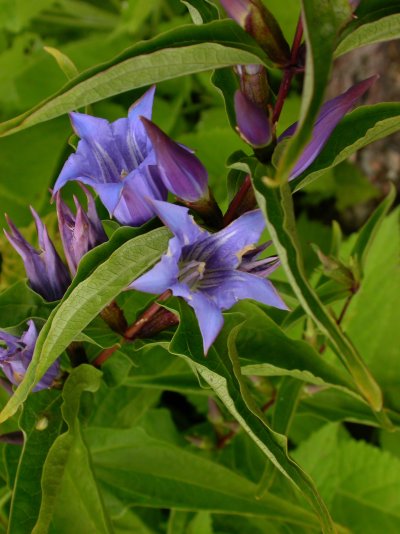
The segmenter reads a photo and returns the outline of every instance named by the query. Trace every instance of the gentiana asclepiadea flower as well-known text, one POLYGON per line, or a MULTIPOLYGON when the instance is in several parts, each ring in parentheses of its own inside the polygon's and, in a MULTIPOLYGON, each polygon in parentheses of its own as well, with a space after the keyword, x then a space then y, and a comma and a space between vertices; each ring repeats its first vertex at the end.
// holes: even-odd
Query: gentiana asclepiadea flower
POLYGON ((166 188, 171 192, 181 199, 190 202, 195 202, 207 196, 208 190, 208 174, 204 166, 191 150, 175 142, 168 136, 157 126, 152 122, 144 117, 141 118, 146 131, 152 143, 156 158, 157 164, 157 170, 166 188))
MULTIPOLYGON (((314 126, 311 140, 303 150, 290 175, 290 180, 294 179, 310 166, 320 153, 328 140, 334 129, 345 115, 355 107, 357 101, 372 85, 379 76, 375 75, 356 84, 340 95, 326 102, 322 107, 314 126)), ((291 126, 279 137, 278 142, 294 134, 297 127, 297 122, 291 126)))
POLYGON ((260 148, 269 144, 272 140, 272 126, 267 111, 253 102, 241 91, 237 90, 234 97, 235 112, 236 114, 237 129, 243 140, 255 148, 260 148))
POLYGON ((30 208, 34 218, 37 230, 38 236, 39 249, 34 248, 22 235, 8 216, 6 216, 10 231, 4 230, 5 235, 13 247, 21 257, 24 263, 25 271, 31 287, 35 291, 48 301, 54 301, 62 298, 71 281, 67 268, 58 254, 48 234, 47 229, 34 209, 30 208))
POLYGON ((121 118, 111 123, 104 119, 79 113, 70 113, 72 125, 76 133, 81 139, 78 144, 76 152, 68 158, 55 184, 54 195, 69 181, 75 180, 90 186, 95 190, 111 215, 122 224, 136 226, 140 225, 154 216, 151 204, 146 202, 146 198, 161 200, 167 198, 167 190, 157 172, 155 154, 151 142, 139 117, 151 118, 155 87, 151 87, 130 109, 127 118, 121 118))
MULTIPOLYGON (((19 337, 15 336, 4 331, 0 330, 0 367, 8 379, 12 384, 17 385, 21 382, 25 374, 32 359, 33 354, 38 335, 36 327, 32 319, 27 322, 29 328, 19 337)), ((33 391, 37 391, 51 387, 58 376, 60 371, 59 363, 57 359, 50 367, 35 387, 33 391)))
POLYGON ((153 200, 154 209, 161 220, 170 228, 175 236, 170 240, 168 251, 151 270, 134 281, 129 287, 141 291, 156 294, 162 293, 169 289, 175 296, 184 298, 196 314, 203 339, 203 346, 205 355, 223 326, 223 318, 222 311, 230 308, 240 300, 249 298, 265 304, 283 309, 288 309, 270 281, 264 278, 264 271, 267 264, 256 263, 256 258, 260 251, 254 245, 259 239, 265 226, 265 222, 261 212, 257 210, 244 214, 222 230, 213 234, 199 227, 188 213, 187 208, 153 200))
POLYGON ((107 240, 107 237, 97 213, 94 199, 88 190, 82 186, 87 199, 87 213, 74 195, 74 200, 76 208, 76 216, 62 199, 59 191, 55 194, 59 228, 65 255, 71 274, 75 275, 79 263, 81 259, 88 251, 107 240))

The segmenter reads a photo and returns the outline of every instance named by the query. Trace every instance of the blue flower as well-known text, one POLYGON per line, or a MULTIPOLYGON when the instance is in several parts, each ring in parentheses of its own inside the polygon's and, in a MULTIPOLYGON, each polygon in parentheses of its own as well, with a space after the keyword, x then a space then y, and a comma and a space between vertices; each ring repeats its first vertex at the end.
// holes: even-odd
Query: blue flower
POLYGON ((48 301, 59 300, 63 296, 71 281, 68 271, 57 252, 48 234, 47 229, 34 209, 30 208, 35 221, 38 234, 39 251, 29 244, 6 214, 7 221, 10 228, 10 232, 4 230, 5 235, 11 244, 21 257, 24 263, 26 273, 31 287, 35 291, 48 301))
POLYGON ((151 87, 130 109, 127 118, 121 118, 110 124, 107 120, 79 113, 71 113, 70 117, 75 132, 81 139, 78 144, 76 153, 70 156, 64 166, 54 188, 54 194, 69 181, 76 180, 92 187, 98 194, 111 215, 115 217, 121 224, 137 226, 145 222, 154 216, 152 206, 144 199, 148 198, 161 200, 167 198, 167 191, 157 171, 155 154, 150 140, 139 117, 151 118, 155 87, 151 87))
MULTIPOLYGON (((313 128, 312 137, 311 141, 307 144, 292 171, 290 176, 290 180, 294 179, 310 166, 320 153, 328 140, 332 132, 344 116, 347 113, 353 109, 357 101, 371 86, 379 76, 373 76, 356 84, 340 95, 326 102, 322 107, 313 128)), ((278 140, 279 142, 295 133, 297 126, 297 122, 291 126, 282 134, 278 140)))
POLYGON ((70 209, 63 201, 61 197, 60 192, 56 193, 56 201, 59 229, 67 262, 72 275, 75 275, 79 263, 83 255, 96 246, 106 241, 107 237, 97 213, 95 203, 92 196, 86 188, 81 186, 87 198, 88 209, 86 213, 78 200, 74 195, 74 200, 76 208, 76 215, 74 215, 70 209))
MULTIPOLYGON (((30 320, 27 323, 29 329, 25 331, 20 338, 0 330, 0 359, 0 367, 6 376, 12 384, 18 385, 22 380, 32 359, 33 354, 38 334, 34 322, 30 320)), ((35 387, 33 391, 38 391, 52 386, 60 371, 59 363, 57 359, 47 371, 35 387)))
POLYGON ((237 301, 248 298, 283 309, 288 309, 269 280, 257 275, 266 268, 266 262, 261 268, 260 260, 254 259, 262 250, 253 246, 258 241, 265 226, 263 216, 259 210, 246 213, 218 233, 211 234, 196 224, 186 208, 158 201, 152 201, 154 209, 162 221, 170 228, 175 236, 170 240, 168 251, 151 270, 133 282, 129 287, 141 291, 156 294, 162 293, 168 289, 176 296, 184 298, 194 310, 198 320, 203 339, 203 344, 205 355, 223 326, 222 310, 230 309, 237 301))

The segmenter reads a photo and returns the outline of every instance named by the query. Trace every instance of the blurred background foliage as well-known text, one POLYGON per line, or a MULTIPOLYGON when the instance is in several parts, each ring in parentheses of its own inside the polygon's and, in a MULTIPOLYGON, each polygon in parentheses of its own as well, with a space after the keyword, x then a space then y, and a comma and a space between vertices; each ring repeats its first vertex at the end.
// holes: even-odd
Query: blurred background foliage
MULTIPOLYGON (((221 405, 222 421, 213 422, 207 398, 209 391, 199 389, 198 382, 183 362, 171 361, 161 345, 147 349, 146 365, 139 366, 133 350, 105 368, 105 382, 91 400, 83 396, 82 418, 89 428, 84 435, 92 450, 94 467, 117 533, 219 534, 266 533, 264 519, 254 515, 224 515, 217 512, 233 510, 229 501, 244 483, 255 486, 265 461, 258 449, 242 432, 225 448, 220 436, 228 436, 227 443, 235 436, 233 421, 221 405), (120 458, 117 466, 97 446, 103 437, 111 451, 113 429, 123 429, 125 442, 133 447, 141 431, 147 436, 141 446, 153 447, 154 457, 141 470, 143 495, 152 498, 150 481, 152 462, 158 463, 158 444, 169 442, 170 460, 196 454, 187 477, 200 477, 205 461, 214 461, 209 476, 226 476, 225 467, 231 472, 232 495, 220 497, 220 506, 213 515, 201 508, 191 512, 178 508, 179 495, 169 500, 159 495, 159 509, 146 509, 138 496, 130 500, 137 505, 131 510, 123 487, 113 488, 112 470, 122 469, 128 460, 120 458), (105 429, 98 439, 90 427, 105 429), (163 509, 176 508, 168 515, 163 509)), ((4 121, 28 109, 63 86, 67 79, 55 60, 43 47, 54 47, 68 56, 80 72, 111 58, 131 44, 191 21, 187 8, 178 0, 0 0, 0 121, 4 121)), ((360 519, 353 531, 362 534, 400 532, 399 499, 391 490, 400 486, 399 436, 377 429, 357 402, 311 386, 303 395, 289 435, 294 456, 316 480, 337 521, 349 526, 357 515, 360 519), (375 467, 378 471, 378 481, 370 474, 375 467), (362 495, 361 501, 351 498, 354 494, 362 495)), ((294 197, 299 231, 308 276, 316 281, 322 272, 312 242, 328 254, 333 239, 332 222, 338 219, 346 236, 338 255, 346 259, 357 231, 388 190, 390 181, 398 185, 400 162, 389 138, 334 168, 294 197), (384 165, 379 154, 387 149, 384 165)), ((400 246, 396 210, 383 224, 370 251, 363 285, 350 304, 343 326, 385 390, 387 405, 394 410, 400 411, 398 392, 400 331, 394 307, 399 292, 398 261, 400 246)), ((4 226, 4 211, 30 236, 34 232, 28 205, 33 205, 45 218, 55 236, 56 223, 49 191, 71 149, 69 142, 72 132, 68 118, 64 116, 0 140, 0 226, 4 226)), ((227 207, 226 180, 226 160, 234 150, 248 150, 229 125, 222 99, 211 83, 209 72, 158 84, 153 120, 173 137, 194 149, 209 171, 210 184, 223 209, 227 207)), ((369 95, 368 103, 399 98, 391 81, 396 71, 398 44, 389 43, 363 49, 340 60, 334 70, 330 96, 340 93, 355 81, 378 72, 380 93, 369 95), (369 60, 374 54, 395 58, 387 64, 369 60)), ((78 457, 77 464, 66 467, 72 478, 78 470, 83 487, 71 488, 67 480, 58 501, 51 532, 96 532, 76 502, 71 510, 71 494, 79 500, 93 481, 86 461, 78 457), (63 510, 68 500, 68 529, 63 510)), ((91 114, 113 120, 123 115, 143 90, 128 92, 91 106, 91 114)), ((0 236, 1 265, 0 286, 4 288, 24 276, 21 261, 0 236)), ((269 0, 268 5, 291 40, 299 14, 299 0, 269 0)), ((7 497, 15 472, 17 454, 10 444, 4 446, 0 472, 5 484, 0 496, 3 518, 7 515, 7 497)), ((284 106, 280 127, 281 131, 298 118, 301 88, 299 83, 291 92, 284 106)), ((276 379, 263 376, 252 385, 254 394, 266 402, 275 395, 276 379)), ((278 475, 272 491, 294 502, 301 501, 278 475)), ((268 526, 268 534, 310 532, 307 527, 282 525, 268 526)), ((302 329, 296 324, 286 332, 291 339, 300 339, 302 329)), ((16 421, 10 421, 2 432, 16 430, 16 421)), ((196 491, 211 491, 203 479, 196 491)), ((334 361, 329 349, 325 352, 327 361, 334 361)), ((275 90, 280 79, 272 81, 275 90)), ((91 325, 95 337, 96 324, 91 325)))

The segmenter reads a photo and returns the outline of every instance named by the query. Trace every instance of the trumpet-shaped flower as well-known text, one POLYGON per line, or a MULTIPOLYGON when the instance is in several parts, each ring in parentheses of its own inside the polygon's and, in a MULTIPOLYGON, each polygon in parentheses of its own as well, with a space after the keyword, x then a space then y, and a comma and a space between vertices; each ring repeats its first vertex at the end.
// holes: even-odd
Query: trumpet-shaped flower
MULTIPOLYGON (((310 166, 320 153, 328 140, 332 132, 344 116, 347 113, 353 109, 357 101, 371 86, 379 76, 373 76, 356 84, 340 95, 326 102, 322 107, 314 126, 311 141, 307 144, 292 171, 290 176, 290 180, 294 179, 310 166)), ((280 136, 279 141, 294 134, 297 127, 297 122, 291 126, 280 136)))
POLYGON ((248 99, 242 91, 237 90, 235 94, 234 101, 237 125, 237 128, 243 140, 256 148, 268 145, 272 139, 272 127, 267 113, 264 109, 248 99))
POLYGON ((186 208, 158 201, 153 201, 154 209, 162 221, 170 228, 174 235, 170 241, 168 250, 159 263, 148 272, 133 282, 130 287, 137 290, 157 294, 170 289, 175 296, 184 298, 194 310, 198 320, 203 339, 204 352, 206 353, 223 326, 222 310, 230 309, 237 301, 248 298, 283 309, 287 309, 285 304, 269 280, 263 278, 267 263, 263 260, 256 260, 257 255, 263 250, 253 245, 258 241, 265 226, 263 216, 259 210, 246 213, 219 232, 211 234, 196 224, 186 208))
POLYGON ((52 301, 60 299, 64 294, 71 281, 67 268, 58 254, 48 234, 47 229, 34 209, 30 208, 35 221, 38 234, 39 250, 36 249, 28 243, 13 223, 10 218, 6 216, 10 228, 10 232, 3 230, 6 236, 11 244, 21 257, 24 263, 26 274, 32 289, 38 293, 48 301, 52 301))
POLYGON ((107 237, 97 213, 94 199, 88 190, 82 186, 87 198, 88 209, 86 213, 78 200, 74 195, 74 200, 76 208, 76 215, 74 215, 70 209, 63 201, 61 197, 60 192, 56 193, 56 201, 59 229, 67 262, 72 275, 75 275, 79 263, 83 255, 96 246, 106 241, 107 237))
POLYGON ((159 128, 155 124, 143 117, 142 121, 145 127, 147 133, 153 145, 157 161, 157 168, 163 182, 167 189, 173 193, 179 198, 189 202, 194 202, 206 197, 208 190, 208 175, 206 169, 197 157, 187 148, 176 143, 171 139, 159 128))
MULTIPOLYGON (((12 384, 18 385, 22 380, 32 359, 33 354, 38 334, 34 322, 30 319, 27 323, 29 328, 23 333, 21 337, 17 337, 6 332, 0 330, 0 367, 6 376, 12 384)), ((34 388, 35 391, 51 387, 54 381, 58 376, 60 369, 58 360, 52 364, 52 365, 34 388)))
POLYGON ((122 224, 137 226, 149 220, 154 214, 152 207, 145 199, 166 199, 167 191, 157 171, 155 154, 150 140, 139 117, 151 118, 155 87, 151 87, 130 109, 127 118, 122 118, 110 123, 104 119, 79 113, 71 113, 70 118, 75 132, 81 139, 78 144, 76 152, 68 158, 55 184, 54 193, 60 190, 68 181, 75 180, 90 186, 97 192, 110 214, 122 224))

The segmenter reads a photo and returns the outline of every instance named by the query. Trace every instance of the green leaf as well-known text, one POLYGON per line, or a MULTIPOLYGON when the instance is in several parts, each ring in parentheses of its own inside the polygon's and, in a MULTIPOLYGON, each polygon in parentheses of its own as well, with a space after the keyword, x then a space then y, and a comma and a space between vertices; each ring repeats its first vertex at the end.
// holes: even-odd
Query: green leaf
POLYGON ((374 374, 378 378, 384 389, 385 398, 388 405, 395 409, 400 410, 400 404, 397 392, 400 369, 399 365, 398 350, 400 343, 400 330, 398 326, 400 283, 399 270, 400 244, 400 233, 399 210, 397 209, 384 220, 371 246, 364 268, 364 276, 360 289, 352 300, 343 321, 343 328, 357 346, 374 374))
POLYGON ((29 318, 35 317, 47 319, 54 307, 54 303, 50 303, 46 301, 39 295, 32 290, 27 284, 25 279, 16 283, 4 291, 0 295, 0 327, 5 328, 17 325, 29 318))
POLYGON ((51 522, 53 528, 52 532, 63 534, 75 532, 95 532, 99 534, 110 534, 112 530, 109 519, 105 510, 92 472, 90 457, 83 438, 78 417, 81 396, 84 391, 94 392, 99 388, 101 375, 100 371, 89 365, 81 365, 72 372, 64 386, 62 411, 63 417, 68 426, 68 430, 56 439, 50 450, 44 466, 42 478, 42 488, 43 496, 38 519, 31 534, 47 534, 51 522))
POLYGON ((219 13, 217 7, 211 2, 207 0, 180 0, 188 9, 194 24, 198 25, 216 20, 219 18, 219 13))
POLYGON ((335 51, 335 57, 340 56, 354 49, 371 44, 396 39, 400 37, 400 13, 395 13, 363 24, 358 27, 346 35, 340 42, 335 51))
POLYGON ((374 534, 381 532, 396 534, 400 528, 400 493, 398 489, 400 482, 400 460, 363 441, 355 441, 341 437, 339 425, 331 424, 324 427, 303 443, 295 453, 295 457, 314 477, 319 488, 329 505, 333 516, 338 522, 346 526, 355 534, 374 534))
POLYGON ((322 386, 335 387, 354 395, 354 387, 347 377, 328 363, 306 342, 292 339, 285 334, 273 321, 254 304, 242 303, 234 309, 242 312, 247 319, 239 331, 236 338, 236 350, 241 363, 241 370, 244 375, 269 376, 290 376, 306 382, 322 386))
POLYGON ((56 61, 61 70, 63 71, 68 80, 70 80, 79 75, 79 72, 76 66, 69 57, 56 48, 50 47, 46 46, 48 47, 44 47, 44 50, 52 56, 56 61))
POLYGON ((302 18, 307 49, 306 65, 305 69, 306 73, 303 92, 300 118, 296 132, 287 144, 278 163, 277 173, 277 180, 281 183, 287 181, 291 171, 306 144, 311 136, 314 123, 323 100, 326 85, 329 79, 337 34, 341 26, 350 16, 350 6, 348 0, 323 1, 315 0, 302 0, 302 18))
MULTIPOLYGON (((198 324, 193 312, 183 301, 180 305, 180 323, 177 331, 170 345, 170 351, 188 360, 194 367, 199 375, 210 385, 229 411, 239 423, 243 429, 258 446, 268 460, 306 496, 314 507, 319 516, 323 532, 333 532, 334 528, 324 504, 316 491, 312 482, 302 470, 288 457, 286 437, 276 433, 268 427, 262 414, 251 397, 242 378, 235 348, 235 339, 241 326, 240 324, 234 327, 226 340, 221 339, 221 334, 218 341, 222 346, 218 352, 213 346, 206 357, 204 357, 198 324), (229 356, 227 353, 226 343, 228 343, 229 356)), ((225 326, 225 331, 230 330, 225 326)))
POLYGON ((0 125, 0 134, 7 135, 47 120, 51 119, 78 108, 123 92, 187 74, 239 64, 249 64, 266 62, 267 58, 254 41, 233 22, 225 20, 197 26, 183 26, 153 39, 136 44, 112 60, 108 62, 87 70, 68 83, 56 94, 25 113, 0 125))
POLYGON ((227 513, 240 513, 262 515, 276 521, 284 520, 290 523, 307 525, 311 527, 316 525, 314 515, 274 495, 267 495, 259 500, 254 499, 255 485, 245 478, 189 449, 183 448, 159 438, 150 436, 144 429, 138 427, 117 430, 91 427, 85 433, 85 437, 88 441, 95 473, 106 502, 112 515, 117 515, 128 506, 145 506, 169 508, 180 510, 212 510, 227 513))
POLYGON ((60 410, 61 400, 61 393, 56 390, 43 390, 32 395, 25 405, 20 420, 20 427, 24 434, 24 443, 17 470, 13 491, 9 520, 9 532, 16 534, 24 534, 31 531, 36 521, 39 512, 41 497, 40 479, 45 460, 50 448, 60 432, 63 423, 60 410))
POLYGON ((400 103, 382 103, 369 106, 363 106, 355 110, 344 118, 335 129, 321 153, 302 175, 292 182, 294 190, 298 191, 324 174, 329 169, 337 165, 363 147, 400 129, 400 103))
POLYGON ((389 193, 372 214, 359 232, 357 238, 350 255, 356 257, 362 268, 364 267, 368 253, 381 226, 396 197, 396 190, 394 186, 392 186, 389 193))
POLYGON ((382 408, 382 394, 379 387, 363 361, 349 339, 344 334, 333 318, 325 308, 309 283, 305 275, 301 257, 298 246, 293 214, 293 206, 289 187, 286 183, 281 189, 267 187, 262 179, 256 179, 257 198, 260 206, 264 213, 269 224, 269 230, 289 281, 301 305, 307 313, 315 322, 323 333, 327 336, 335 351, 352 376, 360 392, 376 412, 380 412, 382 408))
POLYGON ((95 318, 98 313, 137 277, 144 273, 147 269, 155 263, 166 249, 170 232, 165 228, 160 228, 126 242, 112 254, 108 260, 98 266, 93 273, 66 294, 62 301, 52 313, 49 319, 39 334, 31 364, 23 380, 0 415, 0 420, 4 421, 16 411, 33 387, 40 379, 48 368, 86 326, 95 318))

